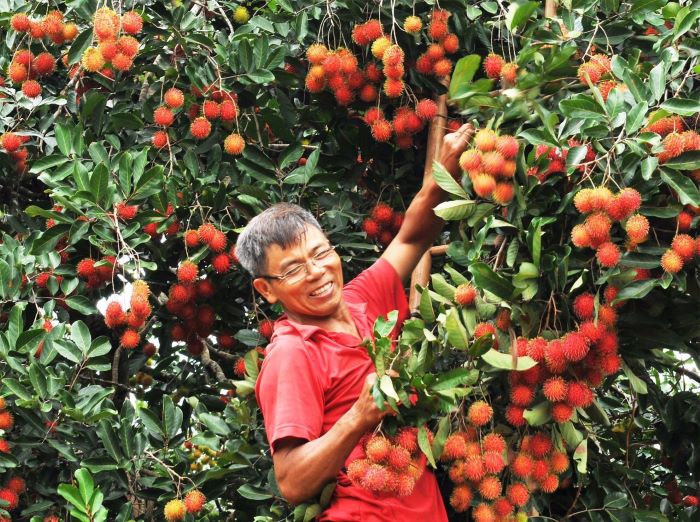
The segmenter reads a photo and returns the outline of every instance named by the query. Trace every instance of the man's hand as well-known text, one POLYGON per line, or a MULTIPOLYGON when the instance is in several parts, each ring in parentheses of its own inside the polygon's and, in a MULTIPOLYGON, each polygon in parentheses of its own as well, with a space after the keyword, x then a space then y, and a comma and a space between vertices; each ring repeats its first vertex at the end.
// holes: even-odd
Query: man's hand
POLYGON ((377 405, 371 392, 372 388, 378 377, 376 373, 367 375, 362 391, 348 414, 352 414, 360 432, 364 432, 374 429, 383 418, 394 413, 386 404, 384 410, 380 410, 377 405))
POLYGON ((475 131, 471 124, 468 123, 463 125, 456 131, 452 133, 446 134, 443 140, 438 161, 445 167, 448 172, 454 176, 459 172, 459 158, 463 152, 467 149, 475 131))

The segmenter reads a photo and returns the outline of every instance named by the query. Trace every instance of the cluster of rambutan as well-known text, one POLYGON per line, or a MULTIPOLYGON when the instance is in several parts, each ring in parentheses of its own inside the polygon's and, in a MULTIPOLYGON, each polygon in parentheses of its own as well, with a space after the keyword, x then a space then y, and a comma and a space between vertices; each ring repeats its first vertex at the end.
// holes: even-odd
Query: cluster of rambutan
POLYGON ((206 496, 198 490, 190 490, 185 496, 184 500, 178 499, 171 500, 164 506, 164 517, 169 522, 178 522, 184 520, 188 513, 194 515, 198 514, 206 503, 206 496))
POLYGON ((437 105, 431 99, 422 99, 417 103, 415 110, 408 106, 401 106, 394 109, 392 120, 387 119, 383 110, 379 107, 372 107, 366 111, 363 119, 370 128, 372 137, 378 142, 387 142, 393 135, 397 146, 402 149, 407 149, 413 146, 413 136, 424 128, 425 123, 433 119, 437 114, 437 105))
POLYGON ((656 155, 660 165, 669 160, 678 156, 685 152, 691 151, 700 150, 700 136, 695 130, 689 130, 680 133, 672 132, 666 135, 662 142, 663 150, 656 155))
POLYGON ((460 167, 467 173, 472 183, 474 192, 480 197, 493 199, 497 204, 506 205, 514 198, 514 186, 512 181, 516 172, 516 165, 515 161, 519 148, 519 143, 515 137, 505 134, 499 135, 491 129, 480 129, 474 137, 474 147, 463 152, 459 160, 460 167))
MULTIPOLYGON (((671 133, 681 133, 687 128, 682 117, 675 115, 667 117, 663 117, 654 121, 641 129, 640 132, 653 132, 662 136, 663 137, 671 133)), ((653 119, 654 113, 650 114, 650 118, 653 119)))
MULTIPOLYGON (((347 476, 353 484, 378 494, 385 494, 391 496, 409 496, 413 491, 416 483, 420 478, 425 470, 425 461, 419 449, 417 437, 418 429, 414 427, 405 427, 399 429, 393 437, 387 437, 380 433, 365 437, 361 442, 363 453, 347 465, 347 476)), ((429 433, 429 439, 433 436, 429 433)))
POLYGON ((486 75, 489 79, 500 79, 501 85, 504 88, 508 88, 514 86, 517 79, 518 67, 516 63, 512 62, 506 62, 502 56, 491 52, 483 61, 483 68, 486 75))
MULTIPOLYGON (((544 182, 551 174, 566 172, 566 162, 570 147, 583 146, 579 140, 572 138, 568 140, 569 148, 552 147, 544 144, 538 145, 535 149, 535 160, 539 162, 544 157, 547 161, 546 168, 542 170, 536 165, 529 168, 527 172, 528 175, 536 176, 540 182, 544 182)), ((581 172, 585 172, 593 168, 589 164, 596 159, 596 154, 590 144, 586 144, 587 149, 586 154, 581 164, 576 167, 581 172)))
MULTIPOLYGON (((445 56, 457 52, 459 48, 459 39, 457 35, 449 32, 448 21, 451 14, 449 11, 442 9, 435 9, 432 13, 430 22, 427 28, 427 36, 433 43, 429 44, 428 49, 417 58, 415 67, 418 72, 425 75, 433 75, 439 78, 445 77, 451 73, 453 65, 452 61, 445 56)), ((410 28, 418 27, 413 17, 408 17, 404 24, 405 28, 407 24, 410 28), (408 21, 411 19, 412 23, 408 21)))
POLYGON ((163 221, 170 221, 163 233, 167 236, 172 236, 178 233, 180 229, 180 224, 177 218, 169 219, 174 214, 174 207, 172 204, 168 204, 164 213, 156 210, 157 214, 162 214, 164 217, 161 222, 154 222, 146 224, 143 229, 143 231, 153 238, 160 236, 158 229, 163 221))
POLYGON ((133 35, 138 34, 143 26, 143 21, 139 13, 132 11, 126 13, 120 17, 115 11, 107 7, 102 7, 95 12, 93 19, 93 28, 98 44, 85 50, 81 60, 82 67, 89 72, 98 73, 107 78, 114 79, 114 70, 123 72, 127 71, 133 66, 133 61, 138 54, 140 43, 133 35))
POLYGON ((682 232, 686 232, 690 230, 693 226, 693 221, 696 216, 700 215, 700 206, 696 207, 690 205, 686 205, 683 211, 680 212, 677 218, 677 224, 678 230, 682 232))
POLYGON ((78 277, 86 281, 87 288, 92 289, 98 288, 112 280, 113 273, 118 264, 115 256, 107 255, 98 260, 90 258, 82 258, 76 265, 76 273, 78 277))
POLYGON ((602 384, 604 377, 617 373, 622 365, 618 351, 619 343, 616 331, 617 312, 615 307, 621 303, 612 304, 618 293, 617 287, 609 286, 604 291, 605 303, 598 307, 597 322, 595 316, 595 295, 586 292, 576 297, 573 303, 574 313, 581 322, 576 330, 570 332, 559 338, 548 341, 541 337, 531 339, 517 338, 515 350, 518 356, 528 356, 540 364, 528 370, 510 373, 510 402, 505 411, 506 421, 517 428, 526 425, 524 411, 535 402, 540 385, 545 399, 551 403, 551 418, 558 423, 564 423, 571 419, 576 408, 588 408, 594 400, 594 389, 602 384))
POLYGON ((572 241, 575 246, 581 248, 595 248, 597 261, 602 267, 609 268, 616 267, 621 257, 621 252, 619 248, 611 239, 611 227, 614 222, 624 222, 628 238, 627 247, 630 251, 647 239, 649 228, 648 220, 643 215, 634 213, 641 207, 641 194, 634 188, 625 188, 615 195, 608 189, 603 187, 581 189, 574 197, 574 205, 581 214, 587 214, 585 221, 573 227, 571 234, 572 241))
POLYGON ((223 274, 229 271, 233 263, 237 263, 237 259, 235 253, 235 244, 227 252, 228 239, 225 233, 211 223, 204 223, 197 229, 189 229, 185 231, 183 237, 185 245, 189 250, 201 246, 206 246, 212 252, 211 265, 214 272, 218 274, 223 274))
MULTIPOLYGON (((239 112, 236 94, 220 89, 215 85, 211 85, 202 90, 196 87, 192 87, 191 94, 196 97, 205 97, 205 100, 195 100, 188 107, 187 114, 190 120, 190 132, 195 139, 202 140, 210 136, 212 129, 212 122, 219 120, 224 124, 236 122, 239 112)), ((164 129, 155 131, 151 139, 153 146, 159 149, 170 146, 170 137, 167 130, 175 122, 176 112, 185 105, 185 95, 181 90, 175 87, 171 87, 163 94, 163 104, 155 109, 153 116, 154 123, 164 129)), ((245 141, 239 133, 233 131, 225 138, 223 147, 226 153, 233 155, 241 155, 245 147, 245 141)))
MULTIPOLYGON (((362 68, 355 53, 346 48, 330 50, 322 43, 315 43, 307 49, 306 56, 310 65, 305 80, 306 89, 315 94, 328 89, 333 93, 339 105, 348 107, 357 97, 364 103, 374 103, 379 97, 380 89, 388 99, 399 99, 407 89, 404 80, 405 75, 404 50, 387 36, 378 20, 369 20, 353 28, 353 41, 361 47, 370 46, 370 53, 376 60, 370 60, 362 68)), ((430 100, 420 100, 415 108, 405 105, 396 107, 391 121, 384 116, 384 110, 378 106, 367 111, 364 120, 371 128, 374 139, 380 142, 386 142, 395 134, 397 146, 404 149, 412 146, 413 142, 411 136, 421 130, 426 122, 435 117, 438 107, 430 100)), ((449 13, 443 10, 435 10, 427 30, 429 38, 434 41, 416 61, 416 70, 423 74, 433 74, 441 77, 449 75, 452 69, 452 62, 444 55, 456 52, 460 44, 456 35, 449 33, 447 25, 449 13)), ((406 19, 405 25, 407 33, 418 34, 423 25, 419 17, 411 16, 406 19)))
POLYGON ((369 217, 365 218, 363 222, 362 227, 368 238, 378 241, 384 247, 388 246, 398 232, 403 222, 404 216, 403 212, 394 211, 388 204, 379 202, 372 210, 369 217))
MULTIPOLYGON (((5 507, 0 507, 0 510, 14 511, 19 506, 19 496, 25 489, 26 485, 24 480, 18 476, 14 476, 9 479, 4 487, 0 488, 0 500, 4 501, 9 504, 5 507)), ((0 430, 6 432, 10 431, 14 425, 14 419, 12 413, 7 410, 7 405, 4 397, 0 396, 0 430)), ((0 438, 0 453, 10 453, 9 443, 4 438, 0 438)))
POLYGON ((491 432, 480 437, 478 430, 469 425, 466 429, 453 433, 446 439, 441 457, 443 461, 450 462, 448 476, 455 486, 450 496, 450 505, 458 512, 465 512, 473 503, 472 517, 475 521, 506 520, 518 509, 524 509, 529 502, 531 493, 540 490, 546 493, 553 493, 559 486, 559 476, 569 470, 569 459, 566 452, 555 449, 549 434, 541 432, 523 437, 518 452, 509 452, 506 441, 499 433, 491 432), (506 486, 502 481, 505 472, 511 477, 511 483, 506 486))
POLYGON ((691 262, 694 257, 700 257, 700 237, 694 238, 687 234, 676 234, 673 239, 670 248, 666 250, 661 259, 661 266, 666 272, 674 274, 682 270, 685 264, 691 262))
POLYGON ((10 20, 10 26, 15 32, 26 33, 34 40, 40 40, 46 38, 56 45, 60 45, 66 42, 72 41, 78 35, 78 28, 76 24, 72 23, 65 23, 63 13, 54 9, 48 13, 41 19, 33 20, 25 13, 20 12, 13 15, 10 20))
POLYGON ((129 310, 126 313, 118 301, 110 301, 106 307, 104 320, 107 327, 114 330, 126 327, 120 336, 120 345, 128 350, 136 348, 139 344, 141 340, 139 330, 143 328, 152 311, 149 301, 150 291, 148 284, 141 280, 137 280, 132 283, 132 291, 129 310))
POLYGON ((614 89, 623 90, 627 90, 627 85, 616 82, 611 76, 611 58, 603 54, 599 53, 591 56, 589 60, 580 65, 577 72, 577 75, 581 83, 585 85, 596 85, 602 97, 603 101, 607 101, 610 92, 614 89), (603 80, 606 75, 610 79, 603 80))
POLYGON ((24 173, 27 169, 26 162, 28 155, 28 148, 21 146, 29 140, 29 136, 20 135, 14 132, 6 132, 0 136, 0 147, 8 153, 9 157, 15 161, 14 168, 17 173, 24 173))

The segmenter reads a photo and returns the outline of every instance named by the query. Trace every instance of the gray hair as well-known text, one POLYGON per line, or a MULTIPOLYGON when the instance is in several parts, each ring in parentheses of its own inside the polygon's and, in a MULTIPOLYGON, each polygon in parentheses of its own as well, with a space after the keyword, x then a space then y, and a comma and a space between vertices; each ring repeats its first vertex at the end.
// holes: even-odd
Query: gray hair
POLYGON ((271 245, 275 244, 285 248, 297 244, 308 225, 322 230, 316 218, 308 211, 297 205, 289 203, 279 203, 270 207, 250 220, 248 224, 238 238, 236 244, 236 254, 241 265, 254 277, 259 277, 266 270, 267 256, 267 250, 271 245))

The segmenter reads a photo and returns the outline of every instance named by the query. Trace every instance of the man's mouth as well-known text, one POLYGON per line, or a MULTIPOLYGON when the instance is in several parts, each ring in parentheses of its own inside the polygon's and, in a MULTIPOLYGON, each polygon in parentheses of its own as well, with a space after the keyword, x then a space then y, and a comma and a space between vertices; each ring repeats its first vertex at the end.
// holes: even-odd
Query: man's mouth
POLYGON ((332 281, 325 284, 310 294, 313 297, 317 297, 325 294, 330 292, 332 288, 333 284, 333 282, 332 281))

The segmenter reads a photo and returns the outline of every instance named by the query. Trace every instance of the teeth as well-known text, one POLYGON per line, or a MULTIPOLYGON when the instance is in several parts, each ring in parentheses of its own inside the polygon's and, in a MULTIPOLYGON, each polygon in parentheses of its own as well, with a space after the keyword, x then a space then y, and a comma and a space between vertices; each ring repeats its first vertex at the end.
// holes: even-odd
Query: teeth
POLYGON ((320 295, 324 293, 328 290, 330 289, 331 282, 329 282, 319 289, 311 294, 312 296, 316 296, 320 295))

